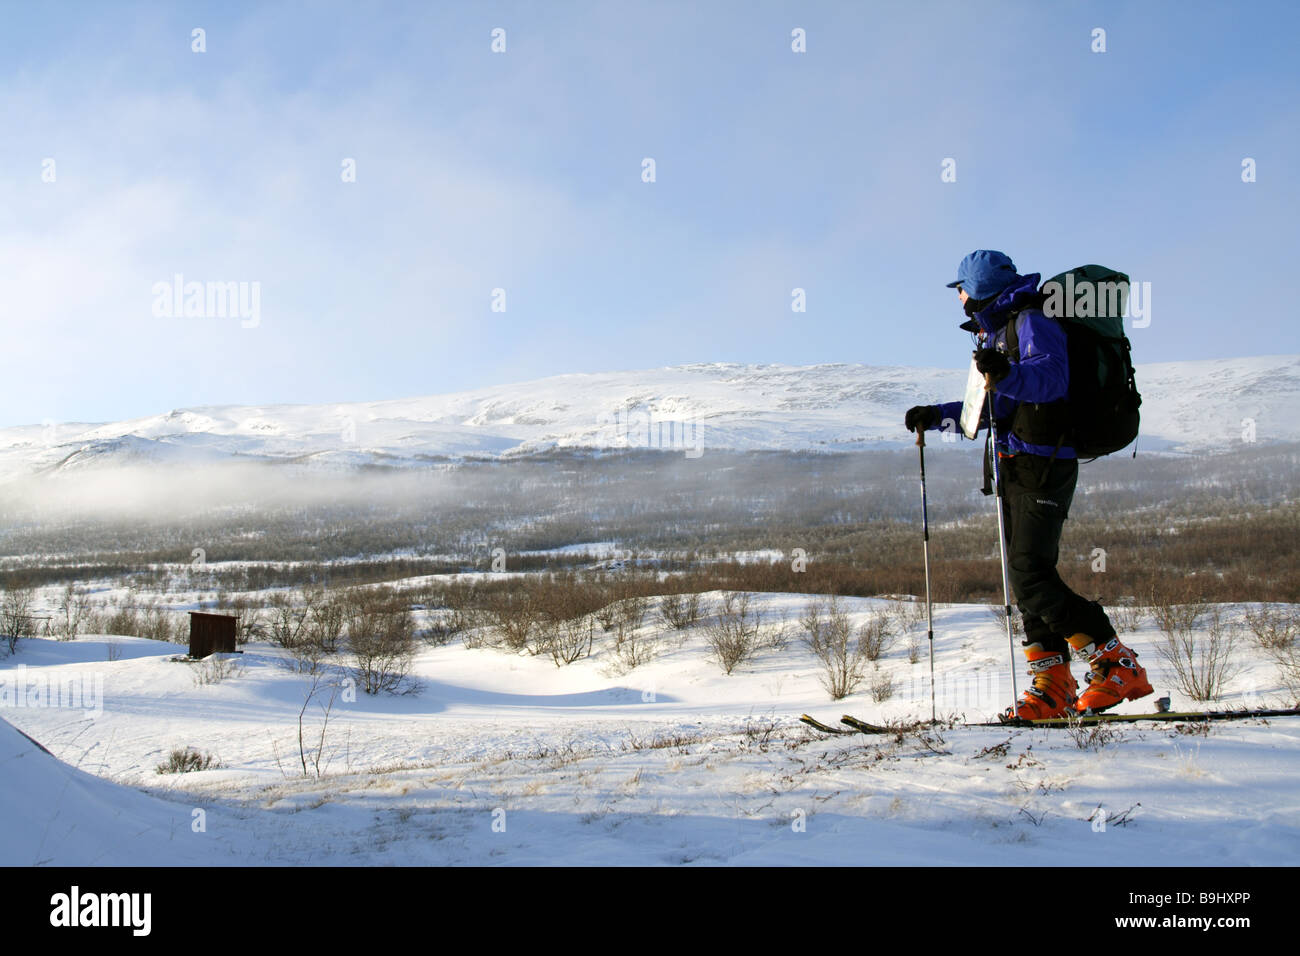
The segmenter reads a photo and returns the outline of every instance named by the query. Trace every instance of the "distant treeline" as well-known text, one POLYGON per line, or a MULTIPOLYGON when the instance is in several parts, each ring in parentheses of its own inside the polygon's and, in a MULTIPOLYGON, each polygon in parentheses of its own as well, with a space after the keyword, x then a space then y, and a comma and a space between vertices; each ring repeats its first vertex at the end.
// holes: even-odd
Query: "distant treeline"
MULTIPOLYGON (((868 595, 922 591, 919 536, 920 492, 916 453, 909 450, 844 454, 707 451, 697 460, 669 452, 560 453, 504 461, 476 462, 420 473, 371 469, 360 477, 326 476, 311 482, 311 499, 295 502, 292 479, 269 467, 266 481, 216 499, 197 487, 189 504, 135 517, 107 517, 88 506, 54 511, 9 503, 0 512, 0 588, 103 580, 130 583, 150 591, 238 592, 273 588, 336 587, 493 569, 494 551, 509 571, 568 571, 591 567, 593 558, 573 553, 528 554, 588 542, 609 542, 635 557, 621 573, 674 572, 673 585, 868 595), (736 560, 745 552, 778 553, 780 560, 736 560)), ((1110 603, 1141 596, 1169 578, 1193 582, 1204 600, 1300 600, 1300 445, 1244 446, 1232 454, 1200 458, 1142 453, 1085 464, 1062 548, 1062 575, 1076 587, 1110 603)), ((979 493, 980 461, 972 443, 929 445, 927 459, 935 591, 938 600, 1001 600, 992 502, 979 493)))

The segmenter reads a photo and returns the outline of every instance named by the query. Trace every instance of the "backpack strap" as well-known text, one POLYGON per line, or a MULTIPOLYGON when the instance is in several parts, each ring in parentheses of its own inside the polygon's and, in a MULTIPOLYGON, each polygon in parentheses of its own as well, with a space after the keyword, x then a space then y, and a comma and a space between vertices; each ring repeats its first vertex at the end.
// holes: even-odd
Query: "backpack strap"
MULTIPOLYGON (((1020 402, 1013 414, 1010 432, 1020 438, 1033 444, 1049 444, 1055 436, 1055 447, 1048 461, 1048 468, 1054 462, 1065 442, 1068 432, 1068 415, 1064 401, 1043 404, 1020 402)), ((1019 324, 1023 319, 1025 309, 1015 314, 1005 327, 1005 340, 1008 356, 1017 364, 1020 360, 1019 324)))
POLYGON ((1008 355, 1012 361, 1018 363, 1020 359, 1018 325, 1023 315, 1023 310, 1012 316, 1005 328, 1005 340, 1008 355))
MULTIPOLYGON (((992 442, 991 429, 986 435, 983 465, 983 480, 982 493, 986 496, 994 495, 994 463, 993 456, 998 453, 992 442)), ((1004 341, 1006 345, 1007 353, 1013 362, 1019 363, 1019 339, 1017 325, 1021 318, 1023 311, 1017 311, 1008 321, 1004 327, 1004 341)), ((1013 414, 1013 420, 1019 412, 1019 404, 1013 414)))

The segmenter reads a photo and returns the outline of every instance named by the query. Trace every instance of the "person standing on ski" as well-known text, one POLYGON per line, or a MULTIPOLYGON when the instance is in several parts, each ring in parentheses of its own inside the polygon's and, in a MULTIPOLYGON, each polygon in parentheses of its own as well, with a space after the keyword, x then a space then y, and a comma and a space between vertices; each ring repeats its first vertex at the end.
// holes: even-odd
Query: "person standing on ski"
MULTIPOLYGON (((1019 275, 1011 259, 999 251, 977 250, 960 261, 957 279, 947 285, 957 289, 967 319, 960 327, 974 335, 976 364, 993 396, 998 459, 1007 543, 1008 575, 1024 625, 1024 649, 1033 681, 1013 710, 1008 708, 1003 718, 1028 720, 1057 717, 1070 713, 1095 712, 1153 693, 1145 669, 1136 661, 1137 654, 1121 642, 1101 605, 1077 595, 1057 574, 1060 535, 1072 501, 1078 475, 1077 455, 1069 444, 1065 417, 1069 367, 1066 335, 1059 323, 1042 312, 1044 297, 1039 291, 1040 274, 1019 275), (1070 671, 1070 648, 1084 656, 1090 665, 1082 695, 1070 671)), ((951 428, 961 415, 962 401, 910 408, 904 417, 907 430, 951 428)), ((979 425, 987 428, 987 409, 979 425)))

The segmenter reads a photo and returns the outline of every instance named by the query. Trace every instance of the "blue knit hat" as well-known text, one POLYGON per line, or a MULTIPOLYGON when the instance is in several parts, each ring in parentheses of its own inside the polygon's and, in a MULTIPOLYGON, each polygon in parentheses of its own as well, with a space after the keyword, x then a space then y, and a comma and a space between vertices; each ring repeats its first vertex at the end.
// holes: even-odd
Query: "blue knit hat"
POLYGON ((966 256, 959 265, 957 280, 948 284, 949 289, 959 287, 973 299, 982 300, 996 295, 1002 291, 1018 277, 1014 262, 1003 253, 991 250, 978 250, 966 256))

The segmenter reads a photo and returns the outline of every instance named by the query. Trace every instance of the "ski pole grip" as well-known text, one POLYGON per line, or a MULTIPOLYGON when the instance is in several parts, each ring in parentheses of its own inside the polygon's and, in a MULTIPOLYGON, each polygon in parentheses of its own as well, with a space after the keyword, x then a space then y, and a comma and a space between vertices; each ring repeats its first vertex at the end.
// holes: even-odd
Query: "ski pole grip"
POLYGON ((925 445, 925 436, 924 438, 925 429, 919 426, 916 430, 916 445, 923 448, 925 445))

